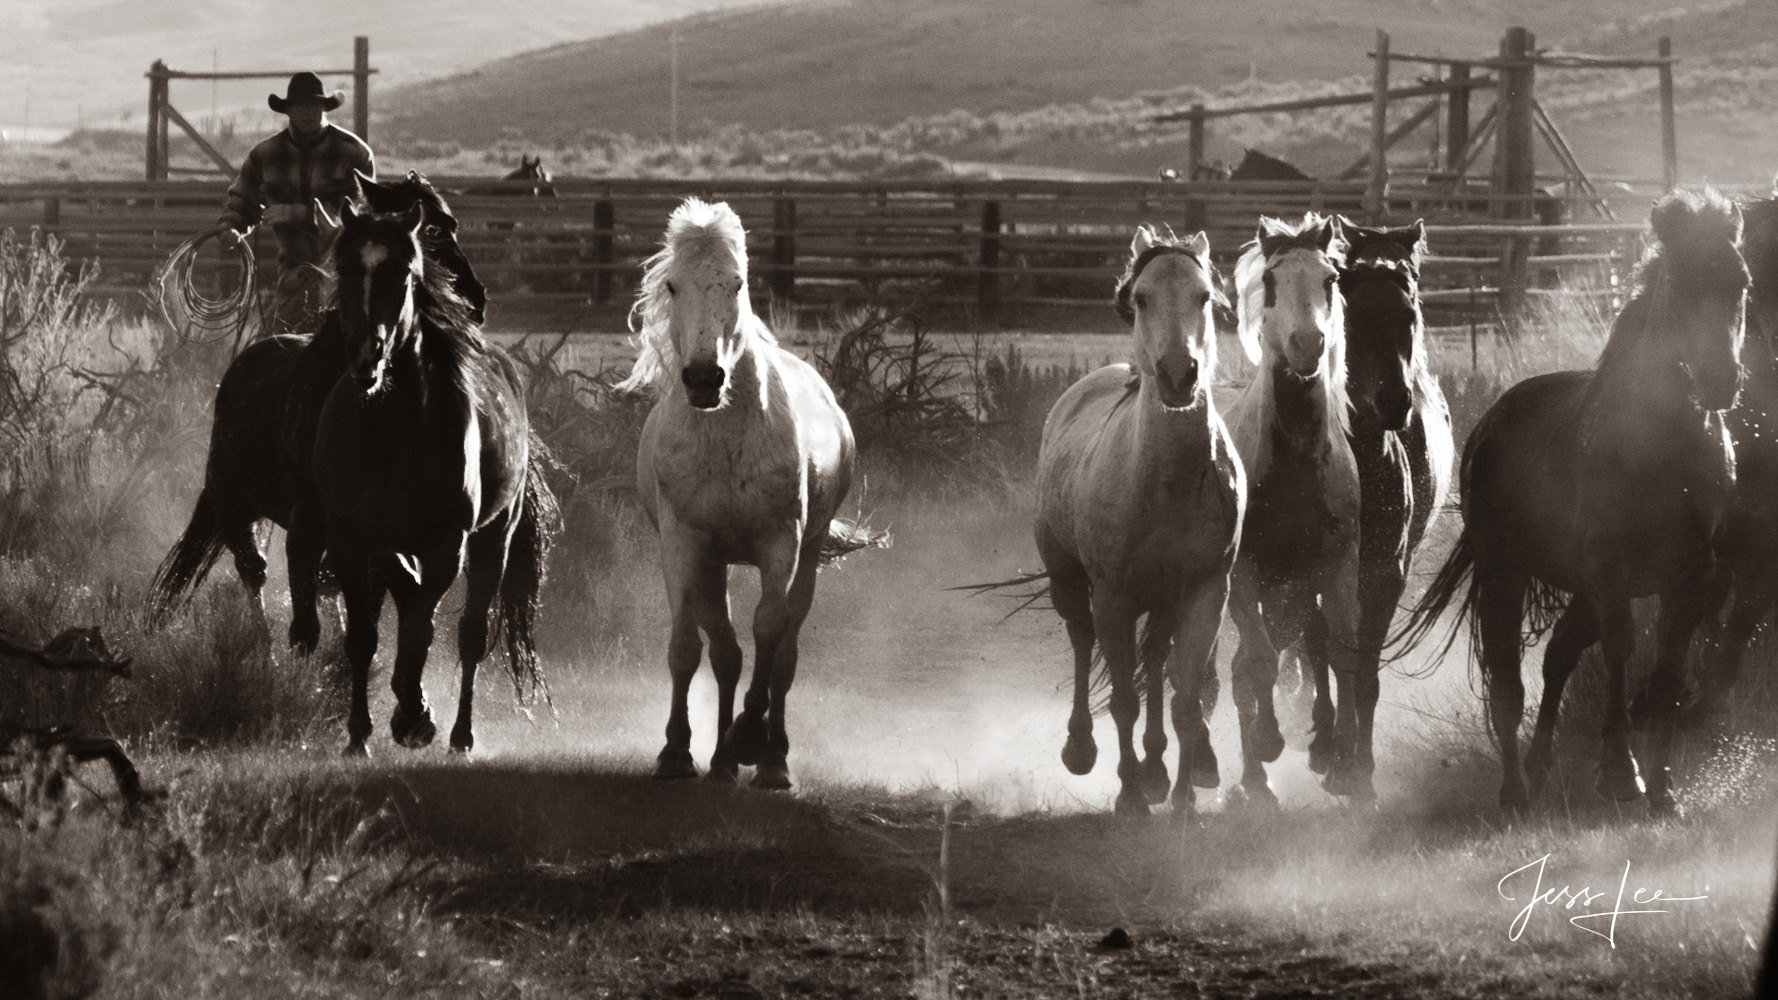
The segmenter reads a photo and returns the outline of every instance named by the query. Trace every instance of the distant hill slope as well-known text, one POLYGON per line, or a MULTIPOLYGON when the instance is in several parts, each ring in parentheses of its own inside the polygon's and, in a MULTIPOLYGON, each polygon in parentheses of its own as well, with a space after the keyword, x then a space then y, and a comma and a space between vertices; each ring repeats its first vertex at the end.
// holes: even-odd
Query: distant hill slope
MULTIPOLYGON (((478 145, 516 136, 535 142, 573 141, 589 130, 656 136, 668 131, 669 35, 681 32, 680 123, 826 129, 857 123, 885 123, 961 109, 976 113, 1025 109, 1190 85, 1216 88, 1254 76, 1267 81, 1332 79, 1363 71, 1376 27, 1388 28, 1397 51, 1492 52, 1506 25, 1525 24, 1547 42, 1667 8, 1672 0, 1395 0, 1253 0, 1237 5, 1189 0, 810 0, 804 3, 719 12, 502 59, 467 73, 380 94, 379 117, 399 134, 478 145)), ((1413 68, 1397 65, 1402 78, 1415 76, 1413 68)))

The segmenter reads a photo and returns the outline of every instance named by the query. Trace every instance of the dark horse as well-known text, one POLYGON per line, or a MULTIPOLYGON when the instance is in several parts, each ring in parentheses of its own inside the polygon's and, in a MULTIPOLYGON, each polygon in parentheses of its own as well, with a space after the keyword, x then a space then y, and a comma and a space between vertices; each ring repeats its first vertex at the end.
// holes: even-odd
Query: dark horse
POLYGON ((1742 358, 1746 376, 1739 402, 1726 416, 1736 458, 1735 504, 1728 523, 1724 558, 1732 576, 1735 598, 1709 671, 1704 675, 1700 706, 1705 717, 1723 712, 1746 649, 1778 598, 1778 198, 1770 197, 1744 202, 1743 253, 1751 274, 1748 317, 1751 336, 1742 358))
POLYGON ((524 392, 515 366, 504 352, 484 340, 470 317, 470 307, 451 291, 451 274, 424 253, 424 214, 417 206, 402 214, 359 214, 347 206, 333 251, 338 316, 349 377, 337 379, 321 412, 313 456, 314 479, 325 523, 328 561, 343 594, 347 618, 345 645, 353 682, 347 755, 364 755, 371 731, 367 687, 384 596, 392 593, 399 613, 398 646, 391 684, 398 700, 390 733, 403 746, 425 746, 436 733, 421 685, 438 603, 461 572, 467 583, 458 641, 462 685, 450 747, 466 753, 474 744, 471 722, 475 671, 490 642, 490 613, 498 596, 498 630, 504 631, 515 685, 541 681, 531 631, 548 546, 555 526, 554 503, 533 463, 524 392))
MULTIPOLYGON (((323 550, 323 530, 310 466, 316 427, 325 398, 346 369, 347 357, 337 308, 327 310, 313 334, 283 334, 256 340, 240 352, 223 376, 217 392, 205 483, 185 532, 161 564, 152 586, 151 615, 163 620, 200 585, 225 548, 232 553, 238 573, 262 622, 267 561, 253 529, 266 518, 287 530, 286 552, 293 606, 289 643, 303 652, 312 651, 320 636, 315 589, 323 550)), ((478 323, 485 307, 485 290, 456 242, 457 220, 436 190, 421 176, 411 171, 404 180, 384 185, 359 175, 360 191, 377 211, 404 211, 418 205, 423 217, 427 253, 448 272, 450 283, 478 323)))
POLYGON ((1733 502, 1735 460, 1722 413, 1735 403, 1741 381, 1740 352, 1749 275, 1741 253, 1742 217, 1737 206, 1713 192, 1673 192, 1654 205, 1650 222, 1657 241, 1639 268, 1635 295, 1616 320, 1596 370, 1538 375, 1509 389, 1484 415, 1465 446, 1460 475, 1465 530, 1405 628, 1408 642, 1421 638, 1469 580, 1460 612, 1470 614, 1488 687, 1489 713, 1505 767, 1500 802, 1509 811, 1518 811, 1540 792, 1553 761, 1553 735, 1565 683, 1586 647, 1601 641, 1609 685, 1597 789, 1608 798, 1627 801, 1643 793, 1643 782, 1630 747, 1625 673, 1636 642, 1632 598, 1659 595, 1660 615, 1655 670, 1641 699, 1652 725, 1647 795, 1653 812, 1674 810, 1668 763, 1674 729, 1685 692, 1684 661, 1693 631, 1713 609, 1715 555, 1733 502), (1528 606, 1533 633, 1555 621, 1544 659, 1544 692, 1522 782, 1517 740, 1525 696, 1520 670, 1528 606))
POLYGON ((1360 490, 1359 621, 1357 636, 1361 665, 1353 680, 1354 691, 1341 690, 1341 702, 1355 701, 1354 712, 1343 712, 1337 729, 1329 690, 1324 619, 1310 618, 1314 633, 1308 640, 1315 677, 1314 737, 1308 748, 1310 769, 1319 774, 1335 773, 1335 792, 1370 797, 1373 768, 1372 739, 1381 657, 1413 556, 1448 492, 1454 448, 1449 410, 1428 362, 1419 292, 1419 266, 1426 248, 1423 223, 1396 229, 1368 229, 1342 219, 1341 231, 1349 246, 1338 280, 1344 298, 1347 336, 1347 391, 1353 407, 1347 435, 1357 463, 1360 490))

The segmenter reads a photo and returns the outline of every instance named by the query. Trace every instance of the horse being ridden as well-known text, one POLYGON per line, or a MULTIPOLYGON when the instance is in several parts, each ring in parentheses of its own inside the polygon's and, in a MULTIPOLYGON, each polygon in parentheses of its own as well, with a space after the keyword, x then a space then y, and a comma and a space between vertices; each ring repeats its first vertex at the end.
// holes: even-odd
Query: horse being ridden
POLYGON ((1214 649, 1240 535, 1246 487, 1240 462, 1211 399, 1217 349, 1212 307, 1220 298, 1204 233, 1181 241, 1142 227, 1133 238, 1130 262, 1117 290, 1118 312, 1133 327, 1133 363, 1107 366, 1081 379, 1060 397, 1045 422, 1039 459, 1036 542, 1050 579, 1051 600, 1066 624, 1075 659, 1074 699, 1062 761, 1074 774, 1090 773, 1097 756, 1088 697, 1094 644, 1102 651, 1111 683, 1110 710, 1118 730, 1120 791, 1115 806, 1119 813, 1146 813, 1150 802, 1165 801, 1169 787, 1162 705, 1167 671, 1174 681, 1173 722, 1180 745, 1179 781, 1171 795, 1181 815, 1194 809, 1193 787, 1217 787, 1217 768, 1199 703, 1200 683, 1214 668, 1214 649), (1132 734, 1139 710, 1138 668, 1148 689, 1145 761, 1136 757, 1132 734), (1139 644, 1135 621, 1145 614, 1148 618, 1139 644))
MULTIPOLYGON (((1236 266, 1237 304, 1242 344, 1257 368, 1253 380, 1231 406, 1229 424, 1248 477, 1248 504, 1240 554, 1232 576, 1230 613, 1241 634, 1233 665, 1232 688, 1242 732, 1243 792, 1260 802, 1274 802, 1263 765, 1277 759, 1284 747, 1272 703, 1280 652, 1301 639, 1311 663, 1331 662, 1341 684, 1339 728, 1356 744, 1356 698, 1344 695, 1365 668, 1358 647, 1360 503, 1359 474, 1349 435, 1344 304, 1338 282, 1344 249, 1336 220, 1311 213, 1295 225, 1266 217, 1236 266)), ((1369 783, 1347 781, 1349 768, 1336 768, 1329 787, 1340 794, 1361 794, 1369 783)))
POLYGON ((659 394, 643 428, 637 467, 638 493, 659 534, 662 572, 673 621, 667 656, 673 684, 666 742, 653 773, 659 778, 696 777, 686 696, 702 656, 699 628, 709 640, 719 696, 717 747, 708 772, 713 780, 734 781, 739 765, 757 766, 753 786, 772 789, 790 788, 785 704, 798 664, 798 634, 813 601, 816 571, 822 561, 886 539, 836 517, 853 477, 854 447, 849 423, 826 383, 811 366, 780 346, 748 301, 745 232, 730 207, 691 198, 671 213, 663 248, 648 260, 632 318, 639 321, 637 362, 621 389, 653 388, 659 394), (753 624, 757 660, 741 714, 730 723, 743 658, 728 611, 728 574, 730 564, 751 564, 759 569, 761 594, 753 624))
POLYGON ((1750 272, 1748 323, 1752 335, 1742 354, 1745 378, 1737 404, 1725 415, 1736 462, 1735 502, 1728 523, 1724 555, 1733 579, 1734 602, 1703 681, 1699 706, 1705 717, 1723 714, 1747 647, 1778 599, 1778 196, 1744 202, 1743 254, 1750 272))
POLYGON ((516 368, 504 352, 483 340, 466 304, 451 290, 451 275, 423 252, 423 213, 416 207, 401 215, 343 213, 334 252, 339 320, 350 376, 337 380, 322 411, 313 453, 313 473, 325 521, 328 562, 341 587, 347 618, 345 649, 353 673, 347 754, 363 755, 373 728, 368 709, 368 672, 377 648, 378 622, 385 593, 393 594, 399 615, 397 653, 391 682, 398 701, 389 726, 395 742, 412 747, 427 745, 435 733, 421 683, 439 601, 462 571, 468 578, 458 638, 461 684, 451 749, 466 752, 473 747, 472 716, 474 674, 490 640, 489 610, 496 609, 516 686, 541 682, 531 632, 546 552, 556 523, 553 499, 533 465, 524 394, 516 368))
MULTIPOLYGON (((1336 730, 1325 657, 1310 665, 1315 669, 1314 737, 1308 748, 1310 770, 1323 775, 1337 764, 1346 790, 1367 798, 1374 765, 1372 741, 1381 657, 1413 557, 1448 493, 1454 449, 1449 411, 1437 380, 1428 367, 1419 292, 1419 264, 1426 248, 1423 223, 1397 229, 1367 229, 1341 219, 1341 234, 1347 242, 1346 262, 1339 275, 1347 336, 1347 393, 1353 406, 1347 435, 1357 465, 1360 493, 1359 603, 1358 652, 1362 658, 1355 680, 1355 710, 1356 729, 1336 730)), ((1311 626, 1319 630, 1326 619, 1311 618, 1311 626)), ((1311 645, 1325 646, 1326 639, 1318 636, 1311 645)))
MULTIPOLYGON (((229 551, 263 628, 265 620, 262 596, 268 566, 254 528, 267 518, 286 530, 286 553, 293 609, 288 641, 303 653, 312 651, 320 637, 315 590, 324 546, 324 532, 311 469, 315 432, 326 397, 346 369, 348 358, 337 307, 327 309, 313 334, 280 334, 253 341, 232 360, 218 387, 204 484, 185 532, 162 562, 151 588, 151 616, 162 620, 195 592, 225 548, 229 551)), ((447 270, 454 290, 470 305, 472 318, 480 322, 486 293, 456 241, 457 219, 427 179, 411 170, 403 181, 380 183, 358 174, 360 193, 376 211, 404 211, 418 205, 423 213, 426 253, 447 270)))
POLYGON ((1608 799, 1631 800, 1645 789, 1630 747, 1625 671, 1636 641, 1631 599, 1659 595, 1658 647, 1653 674, 1641 699, 1653 720, 1647 797, 1656 813, 1674 809, 1667 764, 1673 730, 1685 692, 1684 661, 1692 634, 1721 593, 1710 585, 1734 499, 1735 457, 1721 411, 1733 405, 1741 382, 1740 354, 1748 273, 1740 252, 1741 211, 1717 193, 1673 192, 1654 205, 1650 220, 1656 241, 1639 268, 1635 295, 1617 318, 1596 371, 1555 372, 1528 379, 1508 390, 1483 416, 1465 447, 1460 473, 1464 533, 1403 631, 1411 649, 1468 581, 1459 614, 1470 614, 1488 686, 1489 713, 1505 767, 1500 804, 1515 812, 1539 794, 1553 760, 1553 735, 1564 685, 1586 647, 1601 641, 1609 683, 1597 787, 1608 799), (1555 619, 1543 662, 1544 691, 1522 781, 1517 739, 1525 700, 1520 669, 1528 604, 1533 635, 1555 619))

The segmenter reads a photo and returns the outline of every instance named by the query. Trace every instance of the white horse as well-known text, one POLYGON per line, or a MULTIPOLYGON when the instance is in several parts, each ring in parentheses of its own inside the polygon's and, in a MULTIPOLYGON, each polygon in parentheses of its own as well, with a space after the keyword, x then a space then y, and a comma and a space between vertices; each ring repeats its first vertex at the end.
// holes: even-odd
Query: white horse
POLYGON ((1149 801, 1164 801, 1169 787, 1162 705, 1166 666, 1174 683, 1173 721, 1180 744, 1180 779, 1172 794, 1177 815, 1194 809, 1194 787, 1217 787, 1216 766, 1198 701, 1201 678, 1214 669, 1213 654, 1241 531, 1245 489, 1242 468, 1210 396, 1217 354, 1212 307, 1220 301, 1204 234, 1178 240, 1140 228, 1131 245, 1132 259, 1116 293, 1119 312, 1133 326, 1133 364, 1110 365, 1084 377, 1061 396, 1046 419, 1039 458, 1037 545, 1050 577, 1052 602, 1066 623, 1075 658, 1074 703, 1062 758, 1071 773, 1088 774, 1097 758, 1088 693, 1095 640, 1103 652, 1111 683, 1110 708, 1119 736, 1119 813, 1147 813, 1149 801), (1132 731, 1140 708, 1136 674, 1139 660, 1149 689, 1145 761, 1137 760, 1132 731), (1135 620, 1146 613, 1148 622, 1138 651, 1135 620))
MULTIPOLYGON (((1232 577, 1230 613, 1240 632, 1232 686, 1242 733, 1243 792, 1258 802, 1275 802, 1263 765, 1277 759, 1284 746, 1272 703, 1279 653, 1301 639, 1311 660, 1331 662, 1343 692, 1353 689, 1358 668, 1360 499, 1358 467, 1348 436, 1345 325, 1339 279, 1344 248, 1337 221, 1310 213, 1296 226, 1266 217, 1236 266, 1238 328, 1245 352, 1257 367, 1254 378, 1230 408, 1229 424, 1249 481, 1248 505, 1240 555, 1232 577)), ((1353 727, 1354 699, 1342 696, 1338 705, 1343 726, 1353 727)))
POLYGON ((671 214, 663 248, 648 261, 632 316, 641 353, 622 389, 653 388, 659 395, 642 431, 637 470, 639 495, 659 533, 662 570, 673 619, 668 656, 673 685, 667 740, 654 769, 656 778, 695 778, 686 694, 701 659, 700 627, 708 640, 719 693, 719 738, 708 776, 733 782, 739 765, 757 766, 753 786, 772 789, 790 788, 784 701, 796 674, 798 632, 811 607, 818 563, 888 539, 835 517, 852 481, 854 445, 849 424, 828 386, 812 367, 782 347, 748 303, 745 230, 730 206, 692 199, 671 214), (757 661, 741 714, 730 723, 743 658, 728 611, 728 566, 750 564, 760 572, 761 594, 753 624, 757 661))

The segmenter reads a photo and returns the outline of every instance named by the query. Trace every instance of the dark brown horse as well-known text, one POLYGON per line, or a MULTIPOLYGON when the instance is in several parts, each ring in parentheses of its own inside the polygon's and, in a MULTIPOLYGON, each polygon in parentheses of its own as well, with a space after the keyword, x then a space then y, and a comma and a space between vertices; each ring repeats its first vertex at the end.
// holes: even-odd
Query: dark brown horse
POLYGON ((1423 224, 1393 229, 1367 229, 1342 219, 1341 231, 1349 246, 1338 284, 1344 297, 1347 338, 1347 392, 1353 406, 1347 435, 1357 464, 1360 491, 1359 620, 1357 639, 1360 662, 1351 691, 1341 690, 1341 702, 1356 701, 1352 711, 1342 712, 1338 728, 1328 683, 1325 618, 1311 618, 1305 662, 1315 673, 1314 737, 1308 748, 1311 771, 1330 775, 1330 791, 1371 798, 1372 736, 1381 657, 1413 556, 1448 492, 1454 448, 1449 410, 1428 363, 1419 293, 1419 265, 1426 249, 1423 224))
POLYGON ((1597 790, 1610 799, 1632 800, 1645 790, 1631 747, 1625 672, 1635 644, 1632 598, 1660 596, 1656 667, 1643 697, 1652 722, 1647 793, 1652 811, 1674 810, 1668 763, 1673 732, 1685 691, 1684 660, 1693 631, 1713 607, 1716 555, 1733 502, 1735 461, 1722 413, 1734 404, 1741 382, 1740 352, 1749 275, 1741 253, 1742 213, 1720 194, 1673 192, 1655 205, 1650 218, 1656 241, 1639 269, 1635 295, 1616 320, 1596 371, 1559 372, 1533 377, 1509 389, 1482 418, 1465 447, 1460 476, 1465 531, 1405 629, 1410 641, 1423 635, 1469 580, 1460 611, 1471 615, 1488 689, 1489 712, 1505 770, 1500 800, 1506 810, 1518 811, 1540 792, 1553 761, 1553 736, 1564 685, 1586 647, 1601 641, 1609 685, 1597 790), (1544 692, 1522 781, 1517 743, 1525 696, 1520 670, 1528 605, 1533 633, 1554 621, 1544 660, 1544 692))
MULTIPOLYGON (((262 622, 267 562, 254 528, 267 519, 287 530, 286 549, 293 608, 288 641, 306 654, 319 642, 320 624, 316 609, 316 584, 323 551, 323 530, 310 468, 316 426, 326 397, 346 369, 347 359, 337 308, 327 310, 313 334, 285 334, 259 339, 242 350, 226 371, 217 390, 205 482, 185 532, 160 566, 151 591, 151 616, 163 620, 201 584, 225 548, 233 554, 236 569, 262 622)), ((423 214, 426 252, 448 272, 451 286, 479 323, 485 304, 485 290, 456 242, 457 221, 440 194, 421 176, 411 171, 404 180, 384 185, 359 175, 361 193, 377 211, 404 211, 417 205, 423 214)))
POLYGON ((499 630, 505 632, 515 684, 540 681, 530 629, 554 521, 553 503, 532 462, 524 394, 516 368, 502 350, 486 342, 470 318, 470 307, 451 291, 451 275, 423 252, 423 213, 417 206, 400 215, 344 213, 332 257, 338 280, 335 300, 349 376, 337 380, 320 414, 312 468, 325 524, 328 562, 341 588, 347 615, 346 647, 353 683, 347 754, 364 755, 371 730, 367 686, 383 598, 392 593, 399 612, 398 647, 391 683, 398 700, 390 725, 395 742, 412 747, 427 745, 436 733, 421 685, 439 601, 461 572, 468 575, 459 633, 461 688, 451 748, 466 753, 474 744, 471 722, 475 671, 487 648, 496 597, 499 630))
POLYGON ((1729 695, 1749 642, 1762 627, 1778 596, 1778 198, 1769 197, 1744 203, 1743 253, 1751 274, 1748 317, 1751 335, 1742 356, 1746 376, 1738 403, 1727 415, 1727 424, 1734 444, 1737 476, 1734 507, 1728 524, 1725 557, 1734 587, 1734 602, 1703 683, 1699 707, 1705 717, 1719 715, 1727 708, 1729 695))

